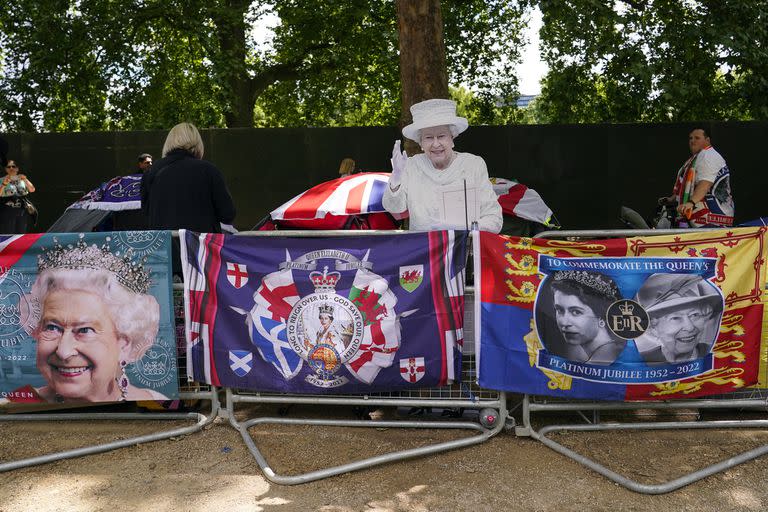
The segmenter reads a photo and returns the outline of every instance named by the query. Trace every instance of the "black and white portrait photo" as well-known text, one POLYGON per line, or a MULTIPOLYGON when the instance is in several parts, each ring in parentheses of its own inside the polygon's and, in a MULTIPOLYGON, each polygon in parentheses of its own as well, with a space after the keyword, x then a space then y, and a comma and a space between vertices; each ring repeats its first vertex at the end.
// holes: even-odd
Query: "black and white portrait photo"
POLYGON ((626 341, 614 335, 610 330, 606 322, 606 314, 610 305, 621 298, 619 290, 612 278, 597 272, 578 270, 559 270, 553 272, 542 285, 536 305, 535 315, 537 331, 542 342, 549 353, 571 361, 601 365, 608 365, 614 362, 626 345, 626 341))

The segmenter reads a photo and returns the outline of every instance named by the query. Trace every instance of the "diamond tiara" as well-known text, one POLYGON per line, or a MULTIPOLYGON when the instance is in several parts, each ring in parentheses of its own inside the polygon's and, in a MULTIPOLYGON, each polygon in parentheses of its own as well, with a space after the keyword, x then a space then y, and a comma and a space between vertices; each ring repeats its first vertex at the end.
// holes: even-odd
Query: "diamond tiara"
POLYGON ((566 270, 564 271, 556 271, 553 276, 554 281, 571 281, 582 285, 589 288, 603 296, 611 298, 616 297, 621 297, 617 285, 611 280, 601 274, 586 271, 566 270))
POLYGON ((74 246, 70 244, 64 247, 54 237, 54 246, 49 249, 43 248, 43 252, 38 258, 38 268, 40 273, 44 270, 61 268, 68 269, 102 269, 114 274, 120 284, 131 291, 142 294, 147 293, 151 282, 149 272, 145 270, 142 262, 132 262, 133 250, 129 248, 121 257, 120 252, 112 253, 109 246, 110 237, 106 237, 106 243, 99 247, 95 244, 89 246, 83 239, 83 234, 74 246))

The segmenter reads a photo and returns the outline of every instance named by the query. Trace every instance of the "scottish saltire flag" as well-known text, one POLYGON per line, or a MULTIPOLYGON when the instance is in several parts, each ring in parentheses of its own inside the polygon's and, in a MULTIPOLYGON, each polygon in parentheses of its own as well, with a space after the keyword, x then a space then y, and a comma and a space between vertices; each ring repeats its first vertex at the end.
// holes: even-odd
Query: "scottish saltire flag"
POLYGON ((658 400, 720 394, 757 384, 766 387, 760 361, 767 348, 761 345, 766 273, 766 227, 685 234, 576 242, 500 236, 482 232, 476 240, 476 344, 479 384, 484 387, 530 394, 575 398, 622 400, 658 400))
POLYGON ((185 289, 188 371, 190 378, 214 385, 256 390, 301 393, 360 393, 450 384, 456 377, 463 343, 464 273, 467 257, 467 233, 450 231, 351 237, 303 238, 279 237, 248 237, 181 231, 185 289))
POLYGON ((90 209, 110 211, 133 210, 141 209, 141 202, 140 187, 142 176, 141 174, 131 174, 133 175, 119 176, 114 178, 85 194, 82 198, 68 207, 72 209, 90 209))
POLYGON ((538 193, 522 184, 515 181, 502 178, 491 177, 490 179, 494 192, 496 193, 504 214, 540 223, 546 226, 557 226, 553 221, 553 212, 546 204, 538 193))
POLYGON ((85 403, 127 401, 166 400, 178 398, 178 375, 175 327, 171 297, 170 231, 37 234, 0 236, 0 403, 15 402, 85 403))

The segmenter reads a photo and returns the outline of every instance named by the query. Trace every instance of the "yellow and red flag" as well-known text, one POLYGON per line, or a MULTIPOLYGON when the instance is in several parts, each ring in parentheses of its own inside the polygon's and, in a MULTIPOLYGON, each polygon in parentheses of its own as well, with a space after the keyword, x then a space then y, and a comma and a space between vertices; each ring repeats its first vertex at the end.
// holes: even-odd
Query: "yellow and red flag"
POLYGON ((525 393, 577 398, 621 400, 654 400, 719 394, 755 385, 766 387, 765 365, 766 345, 762 342, 766 273, 766 227, 708 231, 681 235, 665 235, 575 242, 498 236, 484 232, 476 240, 476 338, 480 384, 485 387, 525 393))

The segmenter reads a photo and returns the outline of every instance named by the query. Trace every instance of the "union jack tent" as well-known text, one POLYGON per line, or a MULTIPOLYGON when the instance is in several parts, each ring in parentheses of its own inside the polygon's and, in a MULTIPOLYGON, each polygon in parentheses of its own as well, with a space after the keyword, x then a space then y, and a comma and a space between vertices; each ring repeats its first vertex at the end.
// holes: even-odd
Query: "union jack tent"
MULTIPOLYGON (((380 172, 364 172, 321 183, 298 195, 270 213, 269 217, 256 226, 259 230, 286 229, 397 229, 397 220, 407 218, 407 211, 391 216, 384 208, 382 204, 383 193, 388 184, 390 173, 380 172)), ((552 212, 537 192, 515 181, 501 178, 489 178, 505 216, 516 217, 541 224, 548 227, 559 227, 552 212)))
POLYGON ((269 219, 265 219, 257 228, 269 230, 275 227, 301 229, 395 229, 398 223, 384 208, 382 204, 383 192, 388 185, 389 173, 379 172, 363 172, 321 183, 298 195, 270 213, 269 219))

